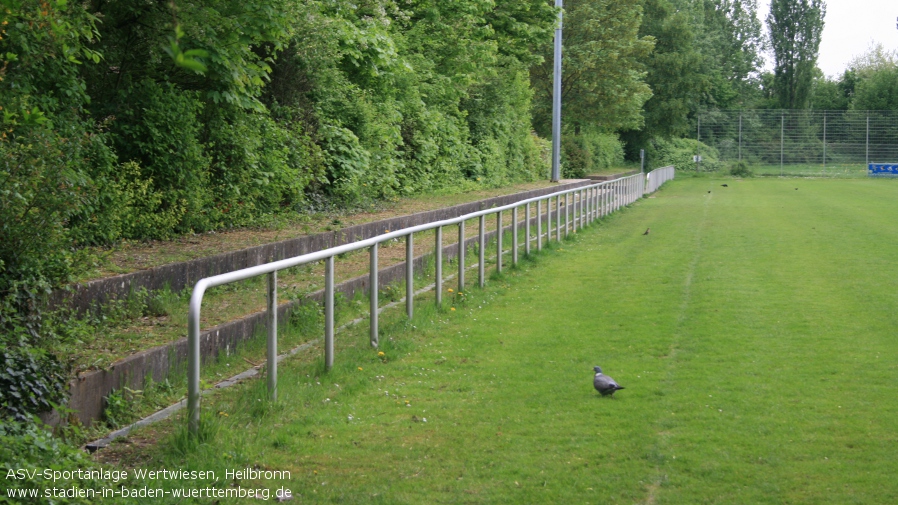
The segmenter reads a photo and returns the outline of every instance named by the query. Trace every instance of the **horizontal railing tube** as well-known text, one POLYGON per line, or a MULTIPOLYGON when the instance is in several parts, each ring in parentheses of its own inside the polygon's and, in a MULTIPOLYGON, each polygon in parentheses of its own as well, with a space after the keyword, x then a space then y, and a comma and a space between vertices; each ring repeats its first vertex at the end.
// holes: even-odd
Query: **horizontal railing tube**
MULTIPOLYGON (((458 225, 458 291, 465 290, 465 220, 481 218, 481 237, 484 233, 483 218, 487 215, 512 210, 513 261, 517 262, 518 246, 517 233, 519 224, 517 214, 518 207, 525 206, 525 252, 530 253, 531 204, 537 205, 537 245, 542 248, 542 201, 546 201, 548 231, 551 239, 551 197, 555 197, 556 233, 561 240, 561 206, 564 197, 564 236, 568 234, 571 226, 577 226, 573 219, 586 219, 585 213, 590 213, 588 194, 595 191, 597 216, 601 216, 619 207, 625 200, 640 191, 651 192, 676 175, 673 167, 665 167, 651 172, 645 176, 646 180, 635 182, 639 174, 621 179, 583 186, 523 200, 503 206, 474 212, 465 215, 406 228, 355 242, 201 279, 195 284, 190 300, 188 315, 188 360, 187 375, 188 383, 187 402, 189 431, 193 436, 198 433, 200 421, 200 343, 201 306, 206 289, 266 274, 274 274, 279 270, 321 261, 325 261, 325 365, 329 370, 334 364, 334 257, 365 248, 370 248, 371 345, 377 346, 378 281, 377 276, 379 243, 406 238, 406 252, 407 312, 410 319, 413 314, 414 281, 413 276, 414 244, 412 234, 437 228, 437 249, 441 250, 441 236, 440 227, 458 225), (624 184, 632 184, 633 191, 626 192, 624 184), (577 209, 571 209, 571 197, 577 202, 577 209)), ((276 331, 276 275, 272 275, 269 290, 269 327, 276 331)), ((480 239, 481 286, 484 278, 484 238, 480 239)), ((276 333, 267 336, 272 349, 276 349, 276 333)), ((270 376, 276 381, 276 367, 272 364, 269 369, 270 376)), ((276 384, 270 384, 271 399, 276 398, 276 384)), ((502 233, 501 216, 497 216, 498 234, 502 233)), ((497 246, 501 255, 501 239, 497 238, 497 246)), ((497 267, 501 269, 501 256, 497 259, 497 267)))

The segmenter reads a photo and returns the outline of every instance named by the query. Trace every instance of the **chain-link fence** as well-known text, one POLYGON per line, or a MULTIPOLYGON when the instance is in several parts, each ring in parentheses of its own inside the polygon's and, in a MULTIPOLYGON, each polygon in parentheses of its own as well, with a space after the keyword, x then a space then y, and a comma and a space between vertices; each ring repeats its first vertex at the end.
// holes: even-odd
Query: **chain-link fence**
POLYGON ((705 112, 699 116, 696 134, 699 140, 717 149, 722 162, 744 161, 751 166, 794 172, 796 164, 824 172, 837 172, 844 169, 853 172, 865 170, 868 163, 898 163, 898 111, 834 111, 800 110, 725 110, 705 112))

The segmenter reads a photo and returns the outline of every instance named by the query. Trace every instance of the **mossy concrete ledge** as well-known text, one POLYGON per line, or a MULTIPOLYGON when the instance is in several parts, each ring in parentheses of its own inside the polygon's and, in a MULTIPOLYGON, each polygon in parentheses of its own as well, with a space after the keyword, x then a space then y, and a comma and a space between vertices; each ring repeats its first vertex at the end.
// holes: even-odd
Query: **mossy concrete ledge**
POLYGON ((50 307, 68 307, 80 313, 88 311, 100 312, 103 306, 113 300, 126 298, 130 294, 143 288, 150 292, 167 287, 173 291, 178 292, 195 284, 200 279, 325 249, 373 237, 384 233, 388 230, 397 230, 439 220, 452 218, 469 213, 563 190, 591 184, 591 180, 571 180, 549 187, 476 201, 436 210, 351 226, 335 231, 310 235, 183 262, 179 262, 134 272, 72 285, 54 292, 50 301, 50 307))

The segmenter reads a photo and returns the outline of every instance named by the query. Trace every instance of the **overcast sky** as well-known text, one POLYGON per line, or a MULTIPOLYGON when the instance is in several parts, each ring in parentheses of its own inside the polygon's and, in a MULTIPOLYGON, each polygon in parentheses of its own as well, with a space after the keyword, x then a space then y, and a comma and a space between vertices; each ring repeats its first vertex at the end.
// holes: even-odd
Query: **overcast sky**
MULTIPOLYGON (((887 49, 898 50, 898 28, 895 23, 898 16, 898 0, 826 0, 827 10, 818 61, 818 65, 827 76, 840 75, 846 68, 848 63, 853 57, 864 53, 873 42, 881 42, 887 49)), ((769 12, 770 0, 759 0, 758 15, 766 29, 766 18, 769 12)), ((768 55, 768 60, 773 57, 768 55)))

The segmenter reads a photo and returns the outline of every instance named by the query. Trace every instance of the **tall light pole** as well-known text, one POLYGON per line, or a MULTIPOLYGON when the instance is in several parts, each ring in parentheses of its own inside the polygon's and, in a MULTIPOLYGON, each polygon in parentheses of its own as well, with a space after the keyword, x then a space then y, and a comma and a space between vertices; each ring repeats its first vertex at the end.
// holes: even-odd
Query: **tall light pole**
POLYGON ((561 81, 562 67, 561 63, 562 53, 562 44, 563 0, 555 0, 555 6, 559 9, 558 14, 558 20, 555 32, 554 45, 553 101, 552 128, 552 165, 551 182, 558 182, 560 179, 560 160, 561 126, 561 81))

